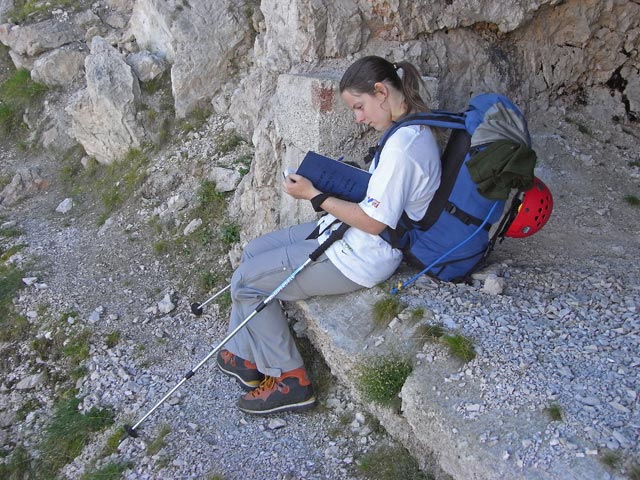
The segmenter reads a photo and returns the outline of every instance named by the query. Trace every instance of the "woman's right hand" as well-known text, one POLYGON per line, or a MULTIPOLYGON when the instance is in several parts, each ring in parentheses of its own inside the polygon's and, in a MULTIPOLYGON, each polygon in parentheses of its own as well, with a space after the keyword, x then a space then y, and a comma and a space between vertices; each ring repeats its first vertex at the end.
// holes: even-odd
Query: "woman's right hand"
POLYGON ((293 198, 305 200, 309 200, 322 192, 315 188, 310 180, 300 175, 293 173, 284 178, 283 190, 293 198))

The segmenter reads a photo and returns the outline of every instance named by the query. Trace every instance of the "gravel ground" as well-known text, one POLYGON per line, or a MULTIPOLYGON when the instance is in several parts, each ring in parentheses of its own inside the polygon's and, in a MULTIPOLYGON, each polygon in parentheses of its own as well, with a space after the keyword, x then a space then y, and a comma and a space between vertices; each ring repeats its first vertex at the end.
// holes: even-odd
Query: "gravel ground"
MULTIPOLYGON (((26 269, 25 277, 30 284, 20 291, 15 308, 29 319, 38 338, 49 338, 60 321, 68 339, 86 328, 92 332, 86 376, 76 382, 83 410, 110 407, 116 412, 116 425, 96 438, 63 472, 65 478, 78 478, 109 463, 130 463, 122 478, 137 479, 210 478, 216 474, 225 479, 341 479, 360 478, 356 459, 377 448, 396 445, 370 416, 332 378, 321 360, 313 361, 312 370, 319 379, 319 408, 302 414, 280 414, 266 418, 243 415, 234 404, 243 391, 215 368, 213 359, 203 367, 139 427, 140 438, 123 440, 117 453, 96 461, 109 437, 122 423, 134 424, 226 335, 226 310, 212 303, 199 318, 190 313, 190 304, 211 295, 197 286, 203 269, 229 268, 226 259, 207 258, 213 250, 159 254, 153 250, 159 234, 148 222, 160 201, 136 200, 115 214, 101 228, 96 224, 100 208, 89 195, 64 215, 54 210, 66 195, 59 181, 53 180, 49 189, 0 212, 4 226, 19 229, 23 235, 3 240, 7 246, 24 243, 28 246, 9 259, 9 263, 26 269), (165 427, 169 431, 160 450, 150 455, 148 447, 165 427), (107 335, 120 332, 115 346, 107 346, 107 335)), ((5 375, 0 396, 0 407, 3 427, 2 444, 9 450, 20 444, 32 449, 50 419, 53 395, 61 387, 37 375, 45 369, 65 375, 63 368, 32 353, 29 339, 16 348, 20 350, 5 375), (14 412, 34 397, 42 404, 20 421, 14 412), (15 387, 23 380, 32 383, 24 389, 15 387)), ((223 124, 214 122, 204 128, 210 135, 190 134, 190 140, 150 168, 156 176, 146 184, 163 184, 169 170, 189 162, 195 152, 212 152, 212 132, 223 124)), ((51 158, 41 157, 26 163, 32 166, 38 161, 43 178, 56 179, 55 166, 51 158)), ((5 150, 4 156, 7 173, 19 162, 19 155, 5 150)), ((185 197, 193 202, 192 186, 186 179, 181 187, 185 197)), ((164 207, 171 192, 159 191, 164 207)), ((15 352, 13 345, 2 344, 6 355, 15 352)))
MULTIPOLYGON (((595 447, 574 454, 599 455, 610 449, 627 465, 639 458, 640 413, 638 395, 640 282, 637 207, 626 205, 621 196, 638 193, 638 170, 635 148, 638 132, 618 129, 584 139, 574 124, 558 121, 537 124, 535 140, 542 156, 539 172, 555 193, 556 211, 544 232, 520 243, 508 241, 498 247, 491 270, 505 281, 504 295, 492 296, 481 293, 478 287, 422 282, 402 296, 409 305, 425 304, 439 321, 472 337, 479 356, 452 381, 464 382, 464 375, 479 377, 485 388, 482 405, 459 404, 459 415, 471 418, 486 409, 519 412, 549 403, 561 405, 564 421, 551 423, 544 438, 519 439, 518 462, 544 464, 554 460, 560 444, 571 452, 573 437, 588 438, 595 447)), ((225 335, 225 312, 214 305, 198 318, 189 313, 189 303, 206 298, 196 286, 200 270, 225 262, 211 258, 208 249, 190 255, 153 253, 157 237, 149 223, 154 208, 167 200, 170 192, 161 188, 169 170, 185 170, 181 188, 187 200, 194 181, 189 166, 195 152, 212 150, 210 131, 195 136, 155 164, 155 200, 138 199, 118 212, 101 228, 95 223, 98 213, 91 201, 81 202, 65 215, 54 211, 66 195, 60 183, 53 180, 49 189, 1 212, 4 222, 14 222, 23 235, 2 240, 7 244, 28 244, 9 261, 25 268, 33 283, 22 290, 15 304, 43 338, 47 338, 55 319, 63 318, 69 337, 86 327, 92 331, 87 375, 76 383, 83 398, 81 408, 112 407, 116 413, 116 426, 138 419, 225 335), (107 334, 121 332, 115 346, 107 346, 107 334), (162 302, 168 294, 173 307, 162 302)), ((343 387, 330 380, 320 391, 320 407, 312 412, 262 418, 243 415, 233 405, 242 390, 210 365, 206 365, 140 427, 141 438, 124 440, 116 454, 94 462, 114 428, 97 436, 63 472, 67 478, 80 478, 82 473, 112 462, 131 462, 123 478, 208 478, 217 473, 226 479, 359 479, 356 462, 363 454, 391 442, 360 405, 353 403, 343 387), (170 427, 163 446, 156 454, 147 450, 164 425, 170 427)), ((17 345, 3 344, 4 377, 0 394, 2 445, 10 449, 19 443, 31 449, 49 420, 56 386, 36 375, 46 369, 55 373, 57 366, 34 355, 28 341, 17 345), (42 404, 20 421, 13 412, 35 397, 42 404), (29 378, 34 383, 28 388, 16 388, 29 378)), ((14 150, 3 150, 2 175, 10 174, 18 164, 40 164, 45 178, 55 179, 56 159, 46 156, 23 159, 14 150)), ((492 442, 491 431, 478 441, 492 442)), ((207 128, 215 130, 223 124, 214 122, 207 128)))

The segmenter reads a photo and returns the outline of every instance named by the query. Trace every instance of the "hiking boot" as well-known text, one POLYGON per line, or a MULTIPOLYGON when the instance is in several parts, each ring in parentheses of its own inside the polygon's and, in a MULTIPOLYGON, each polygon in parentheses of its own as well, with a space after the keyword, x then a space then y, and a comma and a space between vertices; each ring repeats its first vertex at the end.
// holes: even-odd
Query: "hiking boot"
POLYGON ((283 373, 282 377, 274 377, 266 376, 256 389, 241 397, 238 402, 239 409, 249 414, 266 414, 291 410, 301 410, 313 407, 316 403, 316 399, 313 393, 313 388, 304 368, 300 368, 283 373))
POLYGON ((262 373, 257 370, 256 364, 235 355, 227 350, 221 350, 217 356, 217 364, 219 368, 223 373, 236 379, 240 386, 246 391, 250 391, 259 386, 265 377, 262 373))

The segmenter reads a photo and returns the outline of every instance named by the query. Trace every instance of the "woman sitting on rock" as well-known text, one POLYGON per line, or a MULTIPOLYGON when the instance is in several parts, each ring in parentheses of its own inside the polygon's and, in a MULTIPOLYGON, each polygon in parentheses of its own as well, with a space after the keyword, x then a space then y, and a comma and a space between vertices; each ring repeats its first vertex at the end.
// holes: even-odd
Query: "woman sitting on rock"
MULTIPOLYGON (((438 146, 429 127, 407 126, 398 129, 384 145, 377 167, 372 166, 366 197, 358 204, 323 194, 308 179, 292 173, 285 179, 284 191, 296 199, 311 200, 314 207, 329 213, 316 222, 310 222, 276 231, 251 241, 244 250, 241 263, 232 276, 231 285, 232 304, 229 331, 233 330, 325 240, 341 221, 351 226, 341 239, 328 248, 320 258, 305 269, 276 297, 282 301, 295 301, 319 295, 343 294, 378 284, 391 276, 400 264, 402 252, 393 248, 378 235, 388 227, 395 228, 404 211, 413 219, 422 218, 440 182, 440 163, 438 146), (318 238, 307 239, 318 225, 321 233, 318 238)), ((226 374, 235 378, 248 393, 239 398, 238 405, 243 412, 259 414, 308 408, 316 403, 311 383, 279 302, 271 302, 231 339, 217 357, 218 366, 226 374)), ((395 121, 410 113, 428 110, 419 93, 421 78, 416 68, 408 62, 392 63, 380 57, 368 56, 358 60, 348 68, 340 82, 341 98, 354 113, 356 122, 365 124, 383 133, 395 121)))

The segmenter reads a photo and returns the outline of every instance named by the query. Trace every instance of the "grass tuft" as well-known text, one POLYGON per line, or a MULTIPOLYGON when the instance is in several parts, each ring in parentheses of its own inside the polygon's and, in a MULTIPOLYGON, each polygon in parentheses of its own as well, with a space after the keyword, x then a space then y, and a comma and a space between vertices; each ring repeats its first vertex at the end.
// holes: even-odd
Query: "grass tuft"
POLYGON ((75 10, 81 4, 76 0, 50 0, 45 2, 37 0, 13 0, 13 8, 9 13, 9 17, 17 24, 23 23, 27 20, 40 21, 51 17, 52 13, 55 9, 71 9, 75 10))
POLYGON ((46 430, 45 437, 40 447, 42 454, 38 470, 42 471, 42 478, 55 478, 60 469, 77 457, 88 442, 92 433, 97 432, 113 424, 114 413, 107 409, 92 408, 87 414, 83 414, 78 410, 81 400, 75 396, 75 391, 72 390, 62 397, 56 405, 53 420, 46 430))
POLYGON ((117 345, 120 339, 120 332, 118 331, 113 331, 108 334, 105 339, 106 345, 108 349, 112 348, 117 345))
POLYGON ((640 206, 640 198, 634 195, 628 195, 624 197, 624 199, 629 205, 636 206, 640 206))
POLYGON ((181 121, 180 126, 180 130, 184 133, 200 130, 207 121, 212 112, 208 109, 199 107, 191 111, 187 117, 181 121))
POLYGON ((600 462, 606 466, 612 469, 616 468, 620 464, 621 460, 619 453, 611 450, 604 450, 599 457, 600 462))
POLYGON ((552 421, 561 421, 563 420, 562 411, 559 405, 555 404, 553 404, 546 408, 545 407, 545 411, 548 416, 551 420, 552 421))
POLYGON ((399 400, 398 395, 407 378, 412 371, 412 366, 407 362, 403 360, 395 358, 381 358, 360 367, 358 382, 358 386, 366 399, 380 405, 395 407, 399 406, 399 400))
POLYGON ((434 341, 439 339, 444 336, 445 331, 444 327, 440 324, 425 324, 419 326, 416 330, 416 338, 427 341, 434 341))
POLYGON ((29 322, 23 317, 15 313, 12 301, 14 297, 17 293, 24 285, 22 281, 22 272, 12 265, 0 265, 0 341, 8 342, 26 339, 30 330, 29 322))
POLYGON ((385 326, 395 317, 401 312, 404 307, 399 298, 395 296, 388 296, 376 302, 373 308, 373 315, 376 325, 380 327, 385 326))
POLYGON ((226 155, 234 150, 244 142, 244 140, 239 134, 235 132, 231 132, 226 136, 221 136, 218 138, 217 147, 218 152, 222 155, 226 155))
POLYGON ((109 436, 106 442, 103 450, 101 454, 102 457, 106 457, 116 453, 121 442, 125 437, 126 433, 122 427, 120 427, 113 433, 109 436))
POLYGON ((171 431, 170 425, 165 424, 160 427, 158 434, 155 439, 148 444, 146 450, 148 455, 152 456, 156 454, 164 447, 165 443, 165 438, 171 431))
POLYGON ((457 334, 455 335, 444 335, 441 340, 449 349, 450 354, 464 362, 469 362, 475 358, 476 354, 471 340, 461 335, 457 334))
POLYGON ((83 480, 117 480, 121 478, 123 473, 133 465, 129 463, 110 463, 97 470, 97 471, 84 474, 81 478, 83 480))
POLYGON ((417 462, 404 447, 384 447, 366 454, 360 459, 360 469, 366 478, 373 480, 431 480, 435 477, 426 474, 421 471, 417 462))
POLYGON ((20 69, 11 74, 6 80, 0 84, 0 132, 6 135, 15 132, 23 126, 22 117, 26 110, 35 107, 47 90, 47 86, 33 81, 28 70, 20 69))
POLYGON ((208 180, 203 180, 198 190, 198 205, 195 210, 196 215, 203 219, 203 221, 207 222, 211 221, 215 223, 224 217, 227 208, 225 195, 217 190, 215 182, 208 180))
POLYGON ((220 239, 225 246, 230 247, 231 245, 240 241, 240 225, 233 223, 225 223, 220 230, 220 239))

